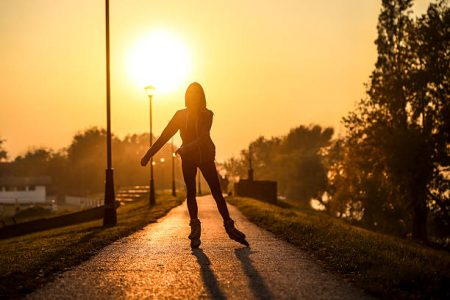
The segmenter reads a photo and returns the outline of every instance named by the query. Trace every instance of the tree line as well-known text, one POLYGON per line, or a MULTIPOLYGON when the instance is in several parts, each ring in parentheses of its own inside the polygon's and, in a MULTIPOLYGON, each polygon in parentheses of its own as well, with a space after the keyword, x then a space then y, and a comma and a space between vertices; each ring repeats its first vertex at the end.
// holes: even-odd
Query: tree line
MULTIPOLYGON (((84 196, 103 192, 105 175, 106 159, 106 130, 93 127, 75 134, 70 145, 60 150, 55 150, 47 148, 40 148, 32 149, 10 161, 6 160, 7 152, 1 144, 5 141, 0 139, 0 176, 51 176, 55 193, 61 196, 68 195, 75 195, 84 196)), ((113 153, 112 155, 113 167, 115 171, 114 176, 116 186, 148 185, 149 177, 149 169, 141 167, 139 162, 141 157, 149 147, 149 134, 135 134, 128 135, 121 139, 113 135, 112 140, 113 153)), ((166 144, 154 158, 155 184, 157 189, 166 189, 171 188, 172 176, 171 162, 172 156, 171 144, 166 144)), ((176 168, 176 181, 180 187, 182 179, 179 169, 180 164, 178 156, 175 160, 176 168)))
MULTIPOLYGON (((333 139, 333 129, 317 126, 301 126, 290 131, 286 136, 267 138, 261 137, 250 143, 256 178, 278 180, 281 195, 300 201, 308 201, 312 198, 321 201, 328 213, 368 228, 426 241, 430 235, 450 238, 450 112, 449 95, 450 85, 450 11, 446 0, 432 2, 422 16, 414 16, 412 10, 413 0, 383 0, 377 26, 378 36, 375 42, 378 54, 374 69, 366 86, 366 95, 343 120, 346 132, 343 137, 333 139)), ((224 163, 229 173, 235 176, 245 176, 247 166, 248 150, 244 150, 239 158, 232 158, 224 163)))

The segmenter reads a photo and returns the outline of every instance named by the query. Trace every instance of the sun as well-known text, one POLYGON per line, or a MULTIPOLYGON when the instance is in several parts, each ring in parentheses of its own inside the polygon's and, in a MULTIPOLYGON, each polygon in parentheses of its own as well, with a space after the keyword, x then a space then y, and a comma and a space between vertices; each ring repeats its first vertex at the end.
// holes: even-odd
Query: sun
POLYGON ((140 40, 136 42, 135 46, 130 51, 128 63, 128 71, 133 81, 142 88, 147 85, 151 85, 155 86, 158 92, 166 93, 177 89, 184 81, 188 75, 191 65, 191 61, 188 49, 180 39, 170 33, 163 31, 157 31, 147 35, 140 40))

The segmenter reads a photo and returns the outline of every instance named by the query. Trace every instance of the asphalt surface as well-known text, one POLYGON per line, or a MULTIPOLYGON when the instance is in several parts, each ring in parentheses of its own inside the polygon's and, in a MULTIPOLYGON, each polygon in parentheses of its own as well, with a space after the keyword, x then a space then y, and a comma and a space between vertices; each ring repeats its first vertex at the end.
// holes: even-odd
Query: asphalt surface
POLYGON ((199 249, 191 251, 187 237, 189 233, 189 217, 187 212, 186 203, 173 209, 167 216, 137 232, 106 247, 95 256, 77 267, 62 274, 54 281, 30 295, 30 299, 209 299, 359 299, 369 298, 363 292, 336 276, 326 271, 310 256, 289 243, 279 240, 272 234, 251 223, 235 208, 230 205, 230 212, 238 228, 247 234, 250 249, 229 239, 225 232, 214 201, 210 195, 198 198, 199 210, 199 217, 202 223, 202 244, 199 249))

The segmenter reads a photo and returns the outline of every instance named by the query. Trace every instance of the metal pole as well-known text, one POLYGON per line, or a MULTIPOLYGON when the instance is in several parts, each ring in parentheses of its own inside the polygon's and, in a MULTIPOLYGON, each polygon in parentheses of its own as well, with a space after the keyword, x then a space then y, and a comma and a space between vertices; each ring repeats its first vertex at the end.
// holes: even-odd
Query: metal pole
POLYGON ((172 137, 171 145, 172 159, 172 196, 176 196, 176 192, 175 177, 175 160, 174 143, 174 138, 172 137))
POLYGON ((111 138, 111 116, 110 93, 110 50, 109 27, 109 0, 105 0, 106 40, 106 87, 107 109, 107 165, 105 183, 104 208, 104 213, 103 226, 113 226, 117 224, 117 218, 115 202, 115 196, 112 163, 111 138))
MULTIPOLYGON (((153 160, 153 156, 150 160, 150 176, 149 195, 149 205, 151 206, 155 205, 155 194, 154 179, 153 160)), ((153 142, 152 120, 152 97, 150 94, 149 98, 149 102, 150 110, 149 109, 150 115, 150 147, 152 146, 153 142)))

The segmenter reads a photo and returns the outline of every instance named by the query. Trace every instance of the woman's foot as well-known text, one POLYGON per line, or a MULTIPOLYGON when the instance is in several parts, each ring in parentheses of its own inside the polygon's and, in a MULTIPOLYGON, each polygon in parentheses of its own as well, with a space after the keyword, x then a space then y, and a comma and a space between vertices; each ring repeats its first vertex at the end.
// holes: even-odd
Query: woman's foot
POLYGON ((190 245, 191 243, 191 248, 197 248, 199 247, 201 243, 200 239, 201 233, 201 223, 199 219, 198 218, 196 219, 192 219, 190 222, 191 232, 188 238, 191 240, 190 245))
POLYGON ((235 222, 231 219, 228 219, 230 220, 224 221, 224 226, 227 233, 230 238, 231 239, 236 241, 248 247, 249 245, 245 238, 246 238, 245 234, 235 228, 234 223, 235 222))

